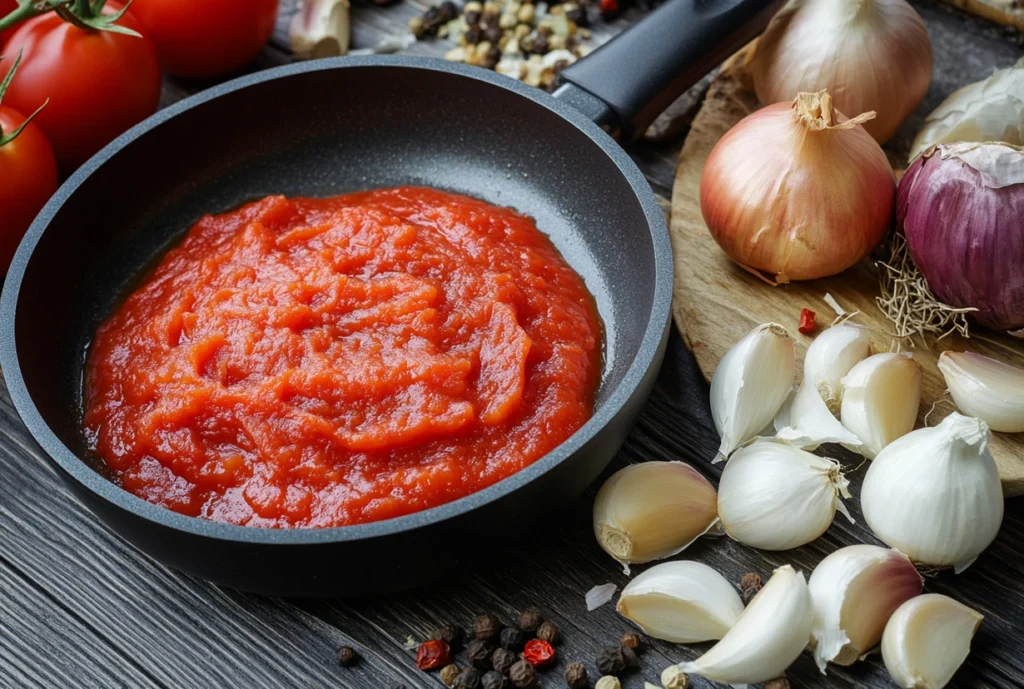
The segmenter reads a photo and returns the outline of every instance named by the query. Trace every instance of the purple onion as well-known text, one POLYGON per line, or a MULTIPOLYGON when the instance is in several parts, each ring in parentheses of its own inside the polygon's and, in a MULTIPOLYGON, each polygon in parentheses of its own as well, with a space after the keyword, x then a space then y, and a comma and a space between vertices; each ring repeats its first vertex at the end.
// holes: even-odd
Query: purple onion
POLYGON ((939 145, 919 156, 909 168, 899 184, 897 200, 897 219, 906 237, 911 258, 935 295, 949 306, 978 308, 970 316, 979 323, 997 330, 1016 330, 1024 327, 1024 149, 1001 143, 957 143, 939 145))

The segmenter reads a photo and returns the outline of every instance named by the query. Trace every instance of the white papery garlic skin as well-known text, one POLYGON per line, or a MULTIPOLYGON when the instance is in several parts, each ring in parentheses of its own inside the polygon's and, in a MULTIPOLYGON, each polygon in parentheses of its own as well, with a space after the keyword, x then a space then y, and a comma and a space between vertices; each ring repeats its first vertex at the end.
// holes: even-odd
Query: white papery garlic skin
POLYGON ((750 546, 767 550, 787 550, 813 541, 829 528, 838 508, 852 521, 839 496, 850 498, 847 481, 842 474, 840 464, 832 459, 819 457, 783 442, 763 438, 738 450, 726 465, 719 482, 718 515, 727 534, 735 540, 750 546))
POLYGON ((872 459, 889 443, 911 431, 915 425, 920 404, 922 375, 920 367, 909 352, 875 354, 856 364, 843 379, 843 396, 841 406, 841 421, 843 426, 861 439, 861 445, 849 448, 872 459))
POLYGON ((939 356, 938 367, 942 373, 950 393, 956 405, 964 414, 984 420, 992 431, 1015 433, 1024 432, 1024 370, 985 356, 971 352, 959 352, 946 351, 939 356))
POLYGON ((350 39, 350 0, 304 0, 293 17, 289 29, 289 38, 293 54, 298 59, 314 59, 345 55, 348 51, 350 39))
POLYGON ((619 613, 637 625, 649 636, 677 643, 692 643, 721 639, 738 620, 744 609, 743 603, 735 588, 717 571, 702 563, 691 561, 675 561, 657 565, 640 574, 629 583, 622 592, 617 607, 619 613))
POLYGON ((795 571, 791 565, 777 568, 767 583, 750 602, 736 623, 716 645, 695 661, 679 664, 680 671, 700 675, 711 680, 733 684, 743 684, 764 682, 780 676, 808 645, 813 619, 813 609, 810 595, 803 574, 795 571))
POLYGON ((671 556, 680 552, 696 539, 717 524, 717 500, 714 486, 690 465, 682 462, 646 462, 626 467, 612 475, 599 490, 594 506, 593 519, 595 534, 601 547, 614 558, 623 563, 640 563, 671 556))
POLYGON ((817 390, 806 379, 781 408, 774 422, 777 438, 802 448, 813 450, 823 443, 841 443, 851 448, 861 445, 860 439, 841 424, 829 409, 817 390))
POLYGON ((842 380, 856 364, 871 355, 872 348, 870 330, 863 326, 845 323, 827 329, 820 333, 809 346, 804 359, 803 370, 803 384, 808 384, 816 389, 832 413, 839 414, 843 391, 842 380))
POLYGON ((824 675, 828 661, 847 667, 880 643, 886 624, 893 612, 904 602, 922 592, 923 579, 908 558, 900 552, 873 545, 855 545, 839 549, 822 560, 809 577, 808 585, 814 608, 814 623, 811 634, 815 662, 824 675))
POLYGON ((890 618, 883 635, 881 647, 884 663, 894 682, 904 689, 940 689, 946 685, 969 654, 972 637, 984 618, 976 611, 946 596, 938 594, 926 594, 913 598, 902 604, 890 618))
POLYGON ((983 421, 953 412, 935 427, 919 429, 896 440, 882 451, 872 463, 862 484, 861 501, 864 517, 874 534, 886 544, 903 552, 914 562, 941 567, 952 566, 959 572, 968 567, 996 537, 1002 521, 1004 508, 1001 483, 995 462, 987 447, 991 435, 983 421))
POLYGON ((738 447, 753 438, 770 424, 787 398, 793 385, 795 370, 795 353, 794 342, 784 327, 774 322, 758 326, 733 346, 724 356, 717 367, 711 381, 710 402, 712 415, 716 429, 721 437, 721 443, 716 461, 727 457, 738 447))

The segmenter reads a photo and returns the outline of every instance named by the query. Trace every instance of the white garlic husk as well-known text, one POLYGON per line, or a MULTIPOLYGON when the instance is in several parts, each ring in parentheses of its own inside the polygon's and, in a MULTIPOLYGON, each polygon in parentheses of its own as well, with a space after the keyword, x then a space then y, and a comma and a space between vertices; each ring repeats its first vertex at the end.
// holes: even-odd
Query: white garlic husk
POLYGON ((618 612, 638 626, 649 636, 677 643, 692 643, 721 639, 738 620, 744 609, 743 603, 735 588, 717 571, 702 563, 684 560, 659 564, 638 575, 622 591, 617 606, 618 612))
POLYGON ((814 623, 811 634, 811 643, 816 664, 823 674, 829 661, 847 667, 880 643, 887 621, 901 604, 922 592, 923 579, 908 558, 900 552, 878 546, 862 544, 841 548, 823 559, 811 574, 808 585, 814 608, 814 623))
POLYGON ((594 531, 600 545, 610 556, 623 563, 642 563, 675 555, 717 525, 717 499, 714 486, 690 465, 682 462, 646 462, 628 466, 612 475, 601 488, 596 498, 593 514, 594 531))
POLYGON ((696 674, 715 681, 736 684, 757 683, 770 680, 782 674, 808 645, 813 619, 813 609, 810 595, 803 574, 795 571, 791 565, 785 565, 775 570, 772 577, 750 602, 736 623, 716 645, 695 661, 682 663, 678 667, 682 672, 696 674))
POLYGON ((896 440, 882 451, 871 464, 862 485, 861 502, 864 517, 874 534, 886 544, 903 552, 914 562, 940 567, 952 566, 959 572, 971 564, 996 537, 1002 521, 1004 508, 1001 483, 995 462, 987 447, 990 436, 987 425, 983 421, 953 412, 935 427, 919 429, 896 440))
POLYGON ((795 371, 795 353, 794 342, 784 327, 775 323, 759 325, 733 346, 724 356, 716 369, 711 382, 710 403, 713 420, 721 439, 717 460, 728 457, 737 447, 753 438, 770 424, 787 398, 792 387, 795 371))
POLYGON ((761 439, 738 450, 726 465, 719 482, 718 515, 725 532, 733 539, 750 546, 767 550, 784 550, 797 547, 813 541, 829 528, 838 509, 853 522, 839 496, 850 498, 848 483, 837 460, 819 457, 782 441, 761 439))
POLYGON ((817 390, 805 379, 780 410, 774 421, 777 438, 802 448, 813 450, 823 443, 841 443, 851 448, 861 445, 860 439, 840 423, 831 412, 817 390))
POLYGON ((803 370, 804 384, 808 384, 817 390, 831 412, 838 415, 842 399, 843 391, 842 380, 856 364, 872 354, 870 330, 866 327, 849 323, 844 323, 827 329, 820 333, 809 346, 804 359, 803 370))
POLYGON ((305 0, 297 9, 289 28, 289 38, 293 54, 298 59, 314 59, 345 55, 348 51, 350 39, 350 0, 305 0))
POLYGON ((913 598, 902 604, 890 618, 883 635, 881 647, 884 664, 894 682, 903 689, 940 689, 948 683, 969 654, 971 641, 983 618, 980 613, 946 596, 939 594, 925 594, 913 598))
POLYGON ((911 431, 915 425, 920 404, 922 375, 920 367, 909 352, 875 354, 856 364, 843 379, 843 396, 841 406, 841 424, 861 440, 861 445, 849 448, 872 459, 889 443, 911 431))
POLYGON ((946 351, 939 356, 938 365, 955 404, 964 414, 982 419, 993 431, 1013 433, 1024 432, 1024 370, 985 356, 971 352, 958 352, 946 351))

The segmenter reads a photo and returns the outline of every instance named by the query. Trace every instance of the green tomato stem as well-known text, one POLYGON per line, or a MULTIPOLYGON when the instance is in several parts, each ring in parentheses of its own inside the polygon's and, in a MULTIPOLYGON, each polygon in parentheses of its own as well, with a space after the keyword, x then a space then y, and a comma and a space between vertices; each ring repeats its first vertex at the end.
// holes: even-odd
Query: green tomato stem
MULTIPOLYGON (((2 127, 0 127, 0 147, 5 145, 16 139, 41 110, 48 104, 49 100, 48 98, 36 111, 26 118, 24 122, 9 135, 4 134, 2 127)), ((9 86, 13 79, 22 59, 22 51, 20 51, 8 73, 0 83, 0 105, 9 86)))

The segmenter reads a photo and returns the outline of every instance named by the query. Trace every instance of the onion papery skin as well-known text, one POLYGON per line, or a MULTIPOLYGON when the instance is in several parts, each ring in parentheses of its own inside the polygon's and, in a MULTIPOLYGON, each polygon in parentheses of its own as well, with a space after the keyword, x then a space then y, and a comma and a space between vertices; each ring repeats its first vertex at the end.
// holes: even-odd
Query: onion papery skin
POLYGON ((888 141, 924 98, 930 84, 933 65, 932 49, 927 30, 919 14, 904 0, 791 0, 772 20, 758 43, 753 60, 753 76, 755 91, 761 103, 765 105, 791 99, 798 93, 827 89, 832 93, 837 110, 851 115, 874 110, 879 115, 863 125, 880 144, 888 141))
POLYGON ((917 158, 901 180, 898 191, 897 220, 906 238, 911 258, 937 298, 950 306, 978 308, 969 316, 978 323, 996 330, 1016 330, 1024 328, 1024 182, 995 187, 990 175, 971 166, 957 155, 957 151, 979 146, 996 147, 1005 155, 1019 155, 1019 164, 1024 171, 1024 149, 1003 144, 943 144, 930 149, 917 158))
MULTIPOLYGON (((741 265, 772 276, 778 282, 815 279, 840 273, 865 258, 891 228, 896 194, 895 177, 881 146, 861 127, 811 129, 796 116, 792 102, 770 105, 744 118, 716 144, 703 168, 700 192, 701 212, 712 235, 728 256, 741 265)), ((846 122, 844 115, 837 113, 837 122, 846 122)))

